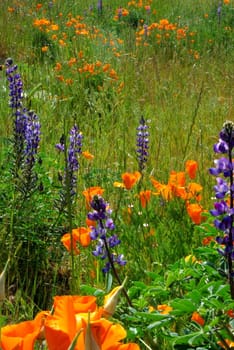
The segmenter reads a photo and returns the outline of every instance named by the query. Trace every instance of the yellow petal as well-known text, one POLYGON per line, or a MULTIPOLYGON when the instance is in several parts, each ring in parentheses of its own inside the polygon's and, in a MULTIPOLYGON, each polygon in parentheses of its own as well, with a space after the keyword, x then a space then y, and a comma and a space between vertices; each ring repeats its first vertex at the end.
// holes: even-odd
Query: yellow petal
POLYGON ((115 186, 113 187, 124 188, 125 188, 124 184, 120 182, 115 181, 113 185, 115 186))

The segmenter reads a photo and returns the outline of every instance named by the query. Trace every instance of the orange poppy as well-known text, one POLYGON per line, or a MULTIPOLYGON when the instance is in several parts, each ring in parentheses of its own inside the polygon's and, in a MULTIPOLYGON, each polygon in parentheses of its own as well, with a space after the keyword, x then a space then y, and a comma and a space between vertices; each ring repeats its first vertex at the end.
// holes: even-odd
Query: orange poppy
POLYGON ((145 208, 149 201, 151 196, 151 191, 149 190, 144 190, 146 191, 141 191, 139 194, 139 196, 141 204, 142 207, 145 208))
POLYGON ((205 320, 204 319, 199 313, 195 311, 192 315, 191 320, 192 321, 193 321, 200 325, 201 326, 203 326, 205 324, 205 320))
POLYGON ((185 176, 185 172, 181 172, 171 171, 170 174, 168 183, 177 187, 178 186, 182 187, 185 186, 186 179, 185 176))
POLYGON ((194 224, 200 224, 202 221, 202 214, 203 210, 201 206, 199 204, 195 203, 188 203, 186 206, 187 212, 194 224))
POLYGON ((191 179, 195 179, 197 172, 198 165, 196 161, 194 160, 187 160, 187 162, 185 164, 185 168, 186 172, 190 178, 191 179))
POLYGON ((93 155, 88 151, 83 151, 82 154, 86 159, 90 160, 94 159, 94 155, 93 155))
POLYGON ((13 325, 9 325, 1 328, 1 339, 0 344, 2 350, 29 350, 33 349, 37 338, 41 337, 43 329, 44 322, 49 312, 43 311, 36 316, 34 320, 22 322, 18 324, 13 325))
POLYGON ((189 183, 187 187, 187 191, 189 195, 188 199, 189 198, 193 198, 197 200, 201 200, 201 197, 200 193, 203 189, 203 188, 200 184, 196 183, 192 182, 194 183, 189 183))
POLYGON ((70 233, 67 233, 62 236, 61 241, 65 247, 68 251, 71 251, 71 235, 73 240, 73 242, 72 247, 73 245, 73 251, 75 255, 78 255, 80 252, 78 248, 77 247, 77 242, 79 242, 81 246, 86 247, 89 245, 91 240, 89 232, 90 232, 90 228, 80 227, 81 228, 73 229, 72 231, 72 235, 70 233))
POLYGON ((166 304, 161 304, 163 305, 157 305, 157 310, 162 314, 169 314, 173 309, 172 307, 166 304))
POLYGON ((49 350, 61 350, 68 349, 70 345, 78 334, 77 342, 74 348, 76 350, 84 349, 89 350, 99 349, 106 350, 139 350, 139 347, 135 344, 122 344, 121 342, 126 336, 126 331, 120 324, 114 324, 110 321, 101 317, 103 311, 96 306, 96 298, 91 296, 82 297, 76 296, 57 296, 54 300, 54 311, 53 315, 48 316, 45 325, 45 334, 49 350))
POLYGON ((126 189, 129 190, 138 182, 141 177, 141 176, 140 172, 137 171, 133 173, 129 173, 127 172, 122 174, 122 177, 123 183, 126 189))
POLYGON ((211 241, 214 241, 214 237, 213 236, 209 236, 204 238, 203 237, 202 244, 205 245, 209 245, 211 241))
POLYGON ((172 191, 172 186, 170 184, 166 185, 161 183, 152 177, 151 176, 151 181, 153 185, 157 191, 157 192, 152 194, 157 195, 161 195, 164 200, 167 201, 171 200, 173 196, 172 191))

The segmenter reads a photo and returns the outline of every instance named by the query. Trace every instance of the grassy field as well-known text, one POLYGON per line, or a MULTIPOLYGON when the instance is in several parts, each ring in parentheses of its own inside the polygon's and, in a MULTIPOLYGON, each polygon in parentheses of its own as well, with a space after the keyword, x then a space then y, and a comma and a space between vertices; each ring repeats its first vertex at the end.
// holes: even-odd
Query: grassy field
MULTIPOLYGON (((232 264, 231 251, 220 257, 217 251, 218 244, 214 238, 221 235, 209 211, 213 208, 215 179, 208 173, 217 157, 213 147, 226 120, 233 121, 234 45, 233 35, 234 5, 233 0, 213 1, 145 1, 82 1, 42 1, 33 4, 29 1, 4 0, 0 4, 0 114, 0 160, 1 170, 0 193, 0 242, 2 249, 0 264, 1 269, 8 260, 1 315, 2 325, 34 318, 38 311, 51 308, 53 296, 64 295, 96 295, 100 307, 105 294, 128 278, 114 319, 125 327, 127 341, 138 343, 141 349, 229 349, 233 344, 233 313, 232 264), (119 238, 102 235, 97 229, 115 231, 119 238), (92 211, 104 210, 104 216, 96 217, 92 211), (19 104, 12 105, 12 95, 19 104)), ((233 164, 229 174, 230 190, 227 194, 231 224, 223 234, 233 230, 233 164)), ((78 338, 77 345, 54 345, 46 337, 48 349, 91 349, 78 338)), ((111 348, 98 343, 97 349, 126 349, 119 347, 111 348)), ((2 350, 14 349, 5 345, 3 327, 2 350)), ((230 145, 229 162, 234 155, 230 145)), ((135 345, 129 345, 129 350, 136 350, 135 345)))

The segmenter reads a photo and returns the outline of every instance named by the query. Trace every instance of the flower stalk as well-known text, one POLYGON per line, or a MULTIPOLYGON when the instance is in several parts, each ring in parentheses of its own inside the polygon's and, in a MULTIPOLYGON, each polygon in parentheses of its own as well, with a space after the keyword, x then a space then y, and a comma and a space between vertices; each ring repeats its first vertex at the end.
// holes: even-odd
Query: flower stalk
POLYGON ((209 212, 215 217, 214 224, 217 229, 223 232, 223 236, 216 237, 216 242, 222 246, 219 250, 220 254, 225 257, 227 262, 228 278, 230 286, 230 291, 232 299, 234 299, 234 269, 233 265, 234 259, 234 179, 233 181, 234 173, 234 163, 233 159, 234 139, 234 123, 231 121, 226 121, 224 124, 219 136, 220 136, 218 143, 214 145, 214 151, 219 154, 223 154, 227 155, 214 161, 216 168, 210 168, 210 174, 216 176, 217 185, 214 187, 215 195, 218 201, 214 203, 214 209, 209 212))

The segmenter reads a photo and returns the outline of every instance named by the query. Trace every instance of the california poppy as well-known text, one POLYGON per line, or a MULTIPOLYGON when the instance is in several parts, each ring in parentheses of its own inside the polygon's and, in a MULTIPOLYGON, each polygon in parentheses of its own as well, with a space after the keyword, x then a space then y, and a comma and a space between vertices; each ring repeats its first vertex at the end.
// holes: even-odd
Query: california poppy
POLYGON ((173 309, 172 307, 166 304, 161 304, 163 305, 157 305, 157 310, 162 314, 169 314, 173 309))
POLYGON ((202 214, 203 210, 201 206, 199 204, 195 203, 188 203, 186 207, 188 214, 193 222, 196 224, 200 224, 202 221, 202 214))
POLYGON ((129 173, 127 172, 122 174, 122 177, 123 183, 126 189, 129 190, 138 182, 141 177, 141 176, 140 172, 137 171, 133 173, 129 173))
POLYGON ((141 204, 142 207, 145 208, 150 199, 151 195, 151 191, 149 190, 144 190, 146 191, 141 191, 139 194, 139 196, 141 204))
POLYGON ((40 337, 43 330, 45 320, 49 313, 50 312, 42 311, 36 316, 34 320, 30 321, 25 321, 18 324, 10 325, 1 328, 1 338, 0 345, 2 350, 29 350, 33 349, 36 339, 40 337))
POLYGON ((73 253, 77 256, 80 252, 77 246, 77 242, 79 242, 80 245, 84 247, 87 247, 90 243, 91 240, 89 232, 90 232, 90 228, 80 227, 81 228, 73 229, 72 231, 72 235, 69 233, 64 234, 61 239, 61 241, 65 247, 68 251, 71 251, 71 236, 72 238, 73 253))
POLYGON ((196 161, 192 160, 188 160, 185 165, 185 168, 187 173, 190 178, 190 179, 194 179, 196 177, 196 173, 198 168, 198 163, 196 161))
POLYGON ((193 312, 191 319, 191 321, 193 321, 200 325, 201 326, 203 326, 205 324, 205 320, 204 319, 199 313, 195 311, 196 312, 193 312))

